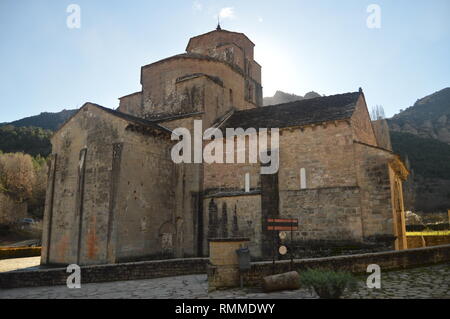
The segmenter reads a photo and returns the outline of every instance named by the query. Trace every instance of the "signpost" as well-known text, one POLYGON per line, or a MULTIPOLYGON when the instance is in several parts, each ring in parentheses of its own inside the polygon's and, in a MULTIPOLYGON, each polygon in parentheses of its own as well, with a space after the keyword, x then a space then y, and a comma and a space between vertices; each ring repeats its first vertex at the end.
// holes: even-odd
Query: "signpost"
POLYGON ((268 230, 289 231, 298 230, 298 219, 290 219, 270 218, 267 220, 268 226, 268 230))
POLYGON ((276 249, 276 236, 274 236, 273 249, 273 273, 275 273, 275 255, 277 250, 281 255, 285 255, 289 251, 291 258, 291 269, 292 271, 293 261, 292 246, 293 236, 292 231, 298 230, 298 219, 294 219, 290 218, 289 219, 275 218, 267 218, 267 230, 272 231, 279 231, 278 237, 283 241, 286 237, 286 231, 290 231, 291 236, 290 237, 290 244, 288 249, 283 245, 276 249))

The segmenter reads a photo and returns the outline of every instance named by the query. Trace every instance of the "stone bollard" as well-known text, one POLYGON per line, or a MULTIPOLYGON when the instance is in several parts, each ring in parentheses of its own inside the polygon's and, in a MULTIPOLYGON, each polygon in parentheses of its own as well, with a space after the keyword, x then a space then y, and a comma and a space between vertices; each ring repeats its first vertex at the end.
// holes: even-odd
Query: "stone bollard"
POLYGON ((248 247, 249 238, 217 238, 209 240, 209 250, 210 260, 207 271, 208 279, 208 290, 211 291, 221 288, 227 288, 238 287, 240 284, 240 277, 239 264, 236 249, 248 247))
POLYGON ((295 290, 300 288, 300 277, 297 271, 293 271, 285 273, 264 277, 263 280, 263 288, 265 292, 284 290, 295 290))

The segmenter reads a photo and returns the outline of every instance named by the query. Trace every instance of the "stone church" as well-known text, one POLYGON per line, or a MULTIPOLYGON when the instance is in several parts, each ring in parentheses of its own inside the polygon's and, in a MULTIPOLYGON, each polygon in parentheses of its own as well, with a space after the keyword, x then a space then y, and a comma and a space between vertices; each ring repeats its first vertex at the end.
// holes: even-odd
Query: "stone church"
POLYGON ((44 221, 42 264, 97 264, 158 258, 208 256, 208 238, 249 237, 252 257, 263 259, 271 255, 274 232, 267 230, 267 218, 298 218, 298 229, 292 235, 294 245, 307 245, 314 243, 357 243, 397 249, 406 249, 402 183, 409 173, 400 158, 392 152, 386 142, 386 134, 380 134, 371 122, 362 90, 263 107, 262 98, 261 67, 254 59, 254 43, 243 33, 227 31, 219 28, 190 39, 185 52, 141 67, 141 91, 121 97, 118 109, 114 110, 88 102, 52 136, 52 157, 49 173, 44 221), (171 149, 177 141, 172 139, 173 130, 180 127, 193 130, 195 121, 201 121, 203 128, 279 128, 279 168, 276 173, 261 175, 259 163, 175 163, 171 158, 171 149))

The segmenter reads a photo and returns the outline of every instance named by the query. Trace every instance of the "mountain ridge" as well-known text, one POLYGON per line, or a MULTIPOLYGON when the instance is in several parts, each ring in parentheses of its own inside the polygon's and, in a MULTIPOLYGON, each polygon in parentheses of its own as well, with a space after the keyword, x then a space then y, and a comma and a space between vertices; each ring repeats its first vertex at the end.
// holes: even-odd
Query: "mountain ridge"
POLYGON ((450 144, 450 87, 448 87, 417 100, 413 105, 395 115, 390 119, 387 120, 391 130, 397 132, 409 133, 424 138, 433 138, 448 144, 450 144))
POLYGON ((23 118, 12 122, 0 123, 0 128, 8 125, 16 127, 38 127, 47 130, 55 131, 77 111, 77 109, 68 110, 64 109, 59 112, 41 112, 40 114, 23 118))
POLYGON ((291 102, 318 97, 321 97, 321 95, 313 91, 308 92, 304 96, 288 93, 282 92, 284 91, 277 90, 274 95, 275 96, 269 97, 264 97, 263 100, 263 106, 273 105, 291 102))

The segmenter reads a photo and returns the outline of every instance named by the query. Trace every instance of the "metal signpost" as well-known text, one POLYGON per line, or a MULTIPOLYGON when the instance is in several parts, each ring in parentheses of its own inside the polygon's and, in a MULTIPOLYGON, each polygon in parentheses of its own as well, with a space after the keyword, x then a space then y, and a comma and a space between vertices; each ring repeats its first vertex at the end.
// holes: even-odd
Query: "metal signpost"
MULTIPOLYGON (((292 271, 293 261, 292 245, 293 239, 293 233, 291 232, 298 230, 298 219, 294 219, 290 218, 289 219, 273 218, 267 218, 267 230, 274 231, 281 231, 278 235, 281 240, 284 240, 287 236, 285 231, 290 231, 290 246, 289 250, 283 245, 278 248, 278 252, 282 255, 285 255, 289 251, 291 257, 291 263, 290 267, 292 271)), ((274 236, 273 247, 273 273, 275 273, 275 264, 276 244, 276 236, 274 236)))

